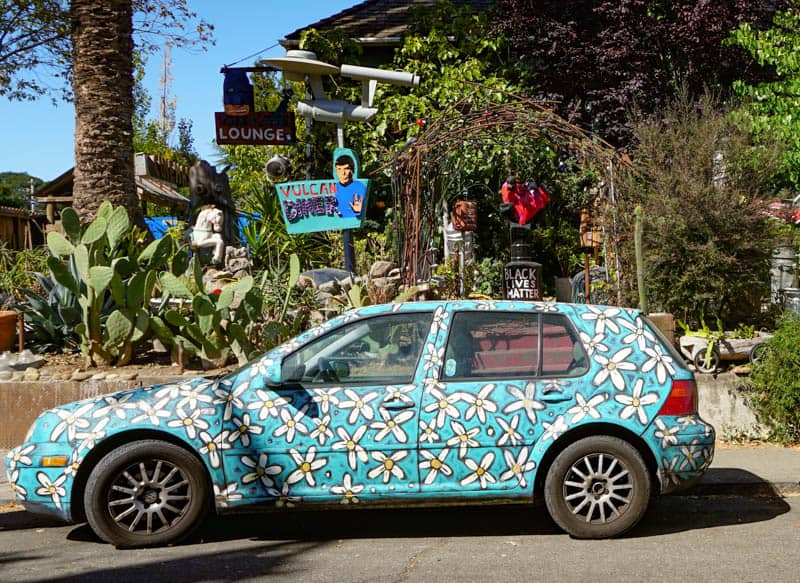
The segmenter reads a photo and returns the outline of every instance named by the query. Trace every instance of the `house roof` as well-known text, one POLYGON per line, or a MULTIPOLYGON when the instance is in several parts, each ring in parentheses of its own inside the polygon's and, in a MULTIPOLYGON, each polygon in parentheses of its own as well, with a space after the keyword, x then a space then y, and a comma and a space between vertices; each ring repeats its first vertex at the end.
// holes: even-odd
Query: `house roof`
MULTIPOLYGON (((339 29, 345 31, 352 39, 365 44, 399 45, 408 25, 409 10, 412 6, 435 5, 438 0, 366 0, 338 13, 298 29, 288 34, 279 42, 286 49, 297 48, 302 31, 313 28, 320 31, 339 29)), ((454 5, 469 5, 477 12, 482 12, 494 5, 494 0, 452 0, 454 5)))

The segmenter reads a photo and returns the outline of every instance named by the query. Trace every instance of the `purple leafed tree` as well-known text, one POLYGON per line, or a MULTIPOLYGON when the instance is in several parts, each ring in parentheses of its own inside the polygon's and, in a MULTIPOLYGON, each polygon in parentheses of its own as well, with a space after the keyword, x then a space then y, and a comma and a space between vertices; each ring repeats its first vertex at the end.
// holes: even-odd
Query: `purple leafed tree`
POLYGON ((537 89, 542 95, 560 101, 560 114, 592 129, 614 144, 623 147, 630 142, 631 134, 626 122, 629 110, 634 107, 645 113, 655 112, 671 100, 680 84, 687 83, 690 93, 700 93, 705 87, 727 88, 734 79, 762 77, 764 73, 750 66, 748 57, 739 48, 723 46, 723 41, 740 22, 752 22, 759 28, 768 26, 776 9, 786 9, 788 0, 649 0, 497 0, 492 29, 507 35, 511 39, 512 55, 533 73, 537 89))

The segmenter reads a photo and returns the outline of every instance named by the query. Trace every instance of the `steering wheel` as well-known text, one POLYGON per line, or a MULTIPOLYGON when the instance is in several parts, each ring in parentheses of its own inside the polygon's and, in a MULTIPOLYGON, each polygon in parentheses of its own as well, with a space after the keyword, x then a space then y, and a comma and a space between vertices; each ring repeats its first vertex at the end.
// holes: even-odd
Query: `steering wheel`
POLYGON ((324 382, 330 382, 339 383, 340 380, 336 371, 331 361, 326 358, 320 357, 318 360, 318 370, 316 375, 315 373, 315 381, 317 377, 324 382))

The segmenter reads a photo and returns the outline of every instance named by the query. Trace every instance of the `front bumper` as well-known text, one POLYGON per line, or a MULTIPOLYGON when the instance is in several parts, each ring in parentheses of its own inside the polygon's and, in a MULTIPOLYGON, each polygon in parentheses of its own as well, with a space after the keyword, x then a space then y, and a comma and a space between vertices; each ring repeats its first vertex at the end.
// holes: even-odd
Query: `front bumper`
POLYGON ((675 417, 671 416, 659 416, 648 429, 645 435, 656 457, 661 494, 665 494, 688 487, 697 482, 705 474, 713 459, 715 443, 715 432, 714 427, 704 421, 697 415, 675 417))
POLYGON ((8 480, 17 501, 32 513, 60 519, 66 521, 71 521, 71 497, 74 478, 79 464, 76 460, 76 453, 72 450, 65 451, 65 444, 47 443, 27 443, 10 450, 5 460, 6 472, 8 480), (66 456, 69 461, 64 467, 47 467, 42 462, 42 457, 56 455, 66 456))

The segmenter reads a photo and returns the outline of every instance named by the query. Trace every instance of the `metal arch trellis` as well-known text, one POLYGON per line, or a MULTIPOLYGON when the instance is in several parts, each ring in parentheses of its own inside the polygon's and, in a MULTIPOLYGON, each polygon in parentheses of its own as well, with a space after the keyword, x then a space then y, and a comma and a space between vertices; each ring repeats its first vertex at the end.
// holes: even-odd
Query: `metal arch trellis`
MULTIPOLYGON (((484 142, 502 134, 507 137, 512 132, 530 138, 540 137, 581 154, 584 159, 595 162, 597 172, 612 185, 608 192, 613 192, 613 169, 615 164, 628 164, 612 146, 597 136, 588 134, 578 127, 554 113, 547 101, 506 94, 507 101, 501 102, 490 97, 476 98, 476 94, 489 91, 484 87, 479 85, 474 91, 447 108, 438 116, 427 123, 425 129, 415 140, 407 143, 401 155, 395 154, 381 169, 391 166, 396 200, 396 228, 400 244, 399 256, 404 283, 409 286, 419 283, 421 274, 427 266, 425 250, 435 233, 437 216, 436 205, 439 201, 433 196, 426 196, 449 157, 466 143, 484 142)), ((614 236, 617 228, 612 226, 614 236)))

